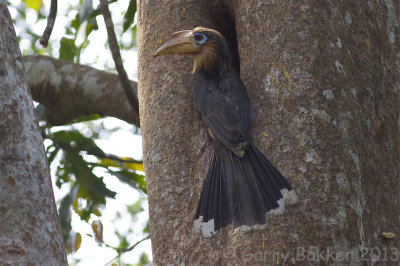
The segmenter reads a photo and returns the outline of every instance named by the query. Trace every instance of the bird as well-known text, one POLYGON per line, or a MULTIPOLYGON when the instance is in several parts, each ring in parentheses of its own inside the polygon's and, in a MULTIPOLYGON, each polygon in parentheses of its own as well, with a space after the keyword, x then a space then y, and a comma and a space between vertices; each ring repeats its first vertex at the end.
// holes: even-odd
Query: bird
POLYGON ((176 32, 154 53, 153 57, 171 54, 187 54, 193 56, 193 66, 191 87, 193 92, 193 104, 204 122, 213 141, 213 151, 194 219, 194 230, 206 237, 212 237, 222 228, 231 224, 242 232, 266 229, 267 219, 272 215, 282 215, 286 206, 298 202, 298 196, 290 184, 251 141, 251 112, 249 99, 245 85, 233 66, 228 43, 221 33, 213 29, 202 27, 197 27, 192 30, 185 30, 176 32))

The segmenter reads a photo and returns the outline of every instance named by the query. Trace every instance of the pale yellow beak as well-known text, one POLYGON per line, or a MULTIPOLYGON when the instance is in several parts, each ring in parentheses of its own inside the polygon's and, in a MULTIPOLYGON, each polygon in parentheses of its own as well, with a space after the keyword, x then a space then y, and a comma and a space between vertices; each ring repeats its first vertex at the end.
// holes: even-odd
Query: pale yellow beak
POLYGON ((173 34, 171 39, 169 40, 162 46, 153 54, 153 57, 155 57, 168 54, 177 54, 194 53, 199 51, 198 45, 194 44, 192 30, 183 30, 185 31, 180 31, 173 34))

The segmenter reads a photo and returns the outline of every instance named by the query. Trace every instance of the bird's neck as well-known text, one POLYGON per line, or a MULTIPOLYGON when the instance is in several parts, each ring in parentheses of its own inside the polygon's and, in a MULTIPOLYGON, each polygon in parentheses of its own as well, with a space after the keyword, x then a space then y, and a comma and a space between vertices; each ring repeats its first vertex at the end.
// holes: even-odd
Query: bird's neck
POLYGON ((193 72, 191 73, 195 74, 198 73, 210 78, 217 78, 223 76, 225 72, 229 70, 231 65, 223 62, 216 62, 215 64, 209 67, 199 67, 199 65, 194 65, 193 72))
POLYGON ((231 58, 229 50, 227 44, 222 46, 220 43, 213 41, 208 44, 208 45, 204 47, 200 53, 194 55, 193 73, 201 71, 210 76, 216 75, 220 75, 231 67, 231 58))

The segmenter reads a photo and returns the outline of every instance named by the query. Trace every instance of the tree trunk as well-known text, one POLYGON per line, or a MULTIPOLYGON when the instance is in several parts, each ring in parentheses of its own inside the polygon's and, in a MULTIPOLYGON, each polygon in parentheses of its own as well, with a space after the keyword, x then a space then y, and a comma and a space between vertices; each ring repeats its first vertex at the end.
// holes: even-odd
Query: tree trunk
POLYGON ((216 1, 150 0, 139 2, 138 32, 139 66, 139 93, 145 169, 148 180, 151 231, 154 261, 158 265, 185 263, 240 265, 277 264, 294 264, 351 265, 381 263, 387 265, 397 265, 399 260, 399 237, 391 238, 390 232, 399 235, 400 116, 400 65, 399 24, 400 6, 390 1, 285 1, 237 0, 225 5, 216 1), (269 220, 267 230, 246 234, 235 234, 229 226, 210 239, 202 239, 192 231, 192 222, 211 154, 211 148, 207 131, 192 105, 190 83, 192 63, 189 57, 163 57, 152 59, 152 54, 174 31, 193 28, 198 25, 214 28, 224 34, 238 56, 235 61, 240 68, 242 78, 247 88, 252 106, 253 130, 252 135, 254 142, 292 184, 301 200, 297 205, 288 207, 283 215, 269 220))
POLYGON ((35 114, 32 100, 24 80, 22 59, 19 49, 17 40, 10 16, 7 9, 6 1, 0 0, 0 112, 1 116, 0 125, 0 259, 2 265, 67 265, 56 206, 54 200, 49 170, 44 150, 42 139, 35 114))

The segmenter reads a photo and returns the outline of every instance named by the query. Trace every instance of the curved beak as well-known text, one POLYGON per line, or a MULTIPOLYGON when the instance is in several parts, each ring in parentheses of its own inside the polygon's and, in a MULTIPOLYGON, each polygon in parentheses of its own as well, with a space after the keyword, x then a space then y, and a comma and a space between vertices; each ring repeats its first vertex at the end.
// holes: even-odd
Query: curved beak
POLYGON ((199 50, 198 46, 194 43, 193 38, 192 30, 183 30, 185 31, 180 31, 173 34, 171 39, 170 39, 153 54, 153 57, 155 57, 168 54, 177 54, 194 53, 199 51, 199 50))

